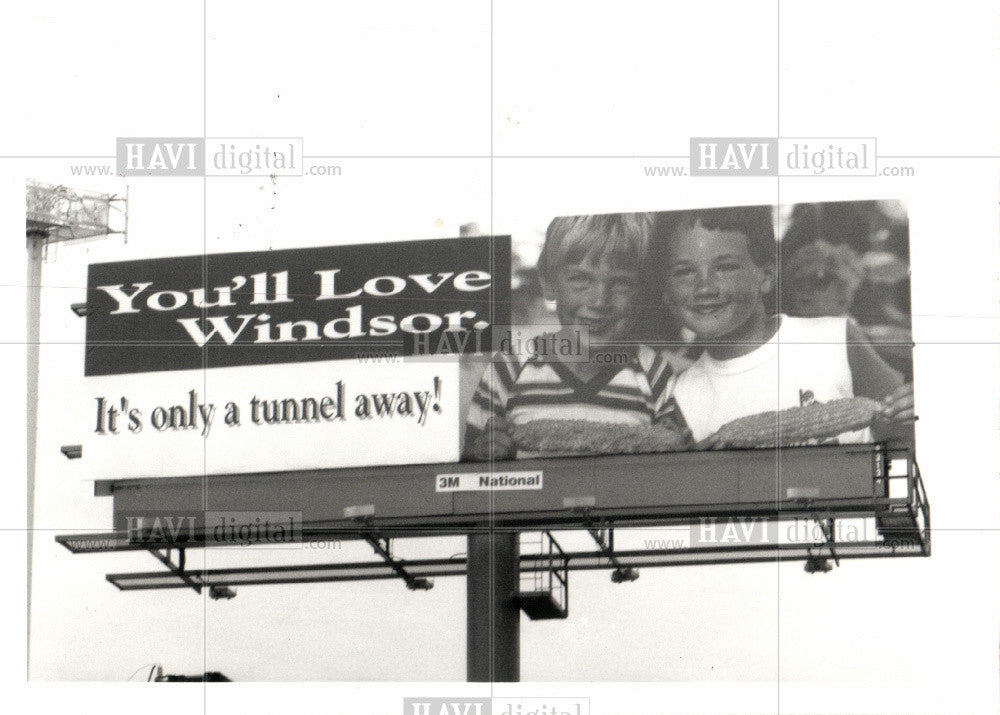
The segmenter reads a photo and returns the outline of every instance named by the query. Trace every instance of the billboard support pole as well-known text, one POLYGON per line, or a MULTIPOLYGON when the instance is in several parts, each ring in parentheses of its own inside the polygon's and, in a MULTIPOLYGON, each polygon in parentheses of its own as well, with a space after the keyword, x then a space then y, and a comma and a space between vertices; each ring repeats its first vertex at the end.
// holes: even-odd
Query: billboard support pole
MULTIPOLYGON (((26 293, 26 371, 27 381, 26 385, 27 531, 27 558, 28 670, 30 676, 30 643, 32 580, 32 566, 39 395, 41 297, 42 293, 42 268, 47 245, 62 241, 106 235, 113 232, 107 222, 95 218, 93 201, 106 201, 110 211, 111 201, 124 201, 127 216, 128 200, 124 199, 88 192, 84 194, 64 187, 45 184, 29 179, 26 188, 26 212, 25 221, 27 254, 26 293)), ((64 447, 62 451, 69 458, 76 458, 81 455, 64 447)))
POLYGON ((32 566, 37 435, 38 385, 39 363, 41 283, 42 265, 45 245, 48 239, 48 232, 28 230, 26 234, 28 255, 26 280, 27 290, 26 342, 27 346, 26 365, 27 380, 26 385, 26 448, 27 498, 26 534, 27 554, 27 605, 28 621, 27 628, 28 670, 30 675, 30 644, 32 581, 32 566))
POLYGON ((520 607, 518 601, 519 573, 519 541, 517 532, 489 532, 468 534, 467 568, 467 681, 472 682, 518 682, 520 678, 520 607))

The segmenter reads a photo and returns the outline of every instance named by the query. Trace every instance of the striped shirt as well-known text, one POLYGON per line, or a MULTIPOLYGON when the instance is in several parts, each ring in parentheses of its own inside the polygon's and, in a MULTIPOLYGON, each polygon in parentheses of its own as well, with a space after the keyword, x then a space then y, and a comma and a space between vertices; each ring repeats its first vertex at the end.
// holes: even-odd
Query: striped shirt
POLYGON ((676 414, 676 405, 672 398, 675 373, 665 354, 642 345, 628 364, 609 366, 587 380, 582 379, 560 360, 540 360, 536 355, 525 359, 497 352, 479 383, 472 399, 467 420, 469 426, 484 431, 489 418, 497 418, 518 426, 539 419, 585 420, 594 422, 646 426, 676 414))

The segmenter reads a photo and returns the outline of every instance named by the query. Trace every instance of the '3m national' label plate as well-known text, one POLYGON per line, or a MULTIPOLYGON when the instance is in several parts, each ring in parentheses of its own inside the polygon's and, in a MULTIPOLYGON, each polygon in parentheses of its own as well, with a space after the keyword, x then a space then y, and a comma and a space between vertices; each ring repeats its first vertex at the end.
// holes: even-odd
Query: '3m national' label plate
POLYGON ((435 476, 435 492, 463 491, 520 490, 541 490, 543 486, 543 471, 533 471, 487 472, 440 474, 435 476))

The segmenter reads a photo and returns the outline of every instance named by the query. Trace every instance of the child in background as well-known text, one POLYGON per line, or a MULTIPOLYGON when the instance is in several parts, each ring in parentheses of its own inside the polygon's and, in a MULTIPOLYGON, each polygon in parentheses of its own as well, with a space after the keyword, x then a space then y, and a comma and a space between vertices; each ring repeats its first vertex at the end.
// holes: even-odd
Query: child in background
POLYGON ((864 279, 864 267, 858 254, 847 244, 834 245, 822 240, 817 240, 798 249, 783 266, 783 302, 789 314, 800 317, 816 317, 849 315, 854 296, 864 279))
MULTIPOLYGON (((773 314, 766 308, 765 296, 771 293, 777 249, 770 206, 695 210, 669 216, 658 258, 665 274, 664 300, 704 349, 696 361, 678 377, 674 397, 694 439, 708 446, 724 447, 709 440, 723 424, 744 416, 861 395, 882 401, 876 424, 879 440, 903 431, 913 419, 913 387, 881 359, 860 330, 843 316, 810 318, 773 314)), ((839 443, 872 441, 871 429, 838 435, 839 443)))
POLYGON ((782 265, 782 304, 789 315, 799 317, 846 316, 863 333, 887 364, 905 376, 912 375, 912 334, 908 327, 909 315, 904 313, 898 323, 879 322, 891 309, 890 305, 874 313, 864 313, 872 307, 864 300, 860 306, 855 305, 855 297, 863 283, 870 285, 867 296, 872 296, 877 282, 874 278, 883 272, 876 269, 868 273, 866 262, 880 256, 895 273, 896 283, 908 277, 908 268, 906 262, 887 252, 869 252, 860 257, 847 243, 834 245, 822 240, 816 240, 799 248, 782 265))
MULTIPOLYGON (((640 290, 640 273, 647 257, 653 224, 650 214, 615 214, 556 218, 549 224, 538 267, 546 300, 554 301, 561 328, 554 334, 539 335, 531 355, 497 352, 474 393, 467 420, 464 456, 468 459, 502 459, 531 455, 514 444, 514 427, 542 420, 585 421, 601 424, 648 426, 659 420, 667 420, 674 405, 666 400, 675 373, 665 356, 647 347, 626 345, 640 290), (544 345, 573 344, 580 332, 589 334, 590 355, 542 353, 544 345)), ((602 453, 599 428, 591 452, 602 453)))

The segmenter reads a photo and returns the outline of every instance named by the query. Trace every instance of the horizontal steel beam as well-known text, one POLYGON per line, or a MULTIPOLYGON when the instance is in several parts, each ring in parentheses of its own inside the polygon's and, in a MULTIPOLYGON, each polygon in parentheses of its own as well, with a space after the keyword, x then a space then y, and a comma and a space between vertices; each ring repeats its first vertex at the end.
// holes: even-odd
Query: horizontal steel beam
MULTIPOLYGON (((884 498, 855 502, 827 503, 795 507, 788 504, 762 506, 758 508, 730 505, 714 505, 700 508, 696 515, 689 512, 681 514, 660 513, 655 515, 639 512, 632 514, 616 511, 613 518, 607 516, 603 510, 595 509, 519 514, 512 524, 499 515, 487 519, 451 524, 400 524, 378 519, 329 522, 323 526, 303 526, 301 535, 294 542, 364 540, 373 534, 387 538, 422 538, 442 536, 463 536, 471 533, 505 531, 514 532, 584 530, 599 522, 604 529, 700 525, 703 520, 748 519, 764 522, 779 522, 828 518, 870 518, 895 508, 908 506, 908 500, 884 498)), ((121 531, 56 536, 55 540, 74 553, 100 553, 124 551, 144 551, 154 548, 205 548, 244 545, 234 541, 214 541, 210 531, 186 534, 182 540, 170 541, 161 533, 154 539, 121 531)))
MULTIPOLYGON (((355 581, 399 578, 395 570, 384 562, 361 562, 287 566, 188 570, 182 575, 203 587, 355 581)), ((636 550, 616 552, 617 562, 624 568, 639 568, 799 560, 829 556, 828 544, 764 544, 661 550, 636 550)), ((602 552, 569 552, 555 559, 533 553, 520 556, 520 569, 523 574, 564 567, 570 570, 611 570, 615 567, 602 552)), ((925 556, 930 547, 921 541, 887 544, 881 541, 835 543, 839 559, 925 556)), ((107 574, 107 580, 122 590, 189 588, 190 584, 177 573, 156 571, 148 572, 107 574)), ((466 575, 466 558, 401 561, 410 575, 424 578, 466 575)))

